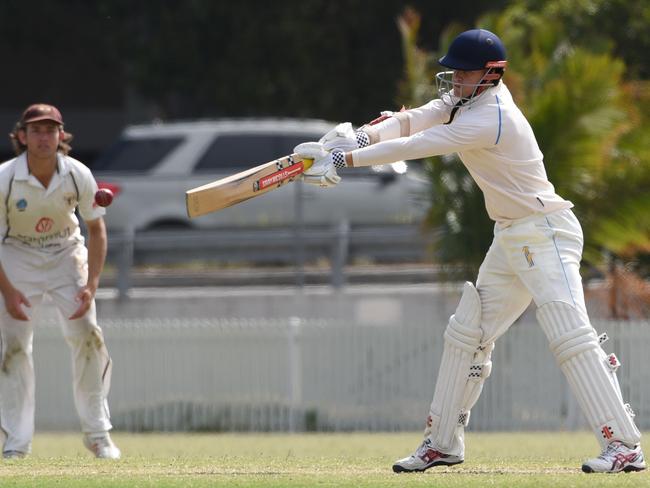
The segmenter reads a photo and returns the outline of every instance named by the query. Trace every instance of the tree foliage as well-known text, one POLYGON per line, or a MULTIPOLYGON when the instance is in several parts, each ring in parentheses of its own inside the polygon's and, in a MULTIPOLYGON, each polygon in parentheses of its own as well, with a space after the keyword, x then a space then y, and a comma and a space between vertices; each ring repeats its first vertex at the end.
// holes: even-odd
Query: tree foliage
MULTIPOLYGON (((630 258, 650 249, 650 197, 647 191, 650 181, 650 138, 646 127, 650 110, 648 82, 632 81, 624 61, 615 55, 617 46, 613 38, 598 34, 597 27, 611 24, 603 16, 611 15, 613 2, 602 0, 568 2, 561 0, 539 2, 522 0, 514 3, 504 11, 485 15, 477 25, 495 32, 502 38, 508 50, 509 66, 504 79, 532 125, 545 158, 546 169, 559 194, 574 202, 586 235, 586 257, 593 263, 601 262, 603 251, 630 258)), ((456 158, 434 158, 428 164, 432 187, 432 208, 427 222, 432 226, 442 226, 445 231, 440 246, 440 259, 478 265, 491 239, 491 225, 486 217, 479 189, 468 181, 469 176, 456 158)), ((424 74, 407 65, 406 76, 417 75, 418 79, 405 84, 413 104, 423 104, 421 93, 431 90, 433 60, 443 52, 450 39, 466 27, 451 25, 442 34, 439 53, 424 53, 415 46, 413 31, 403 35, 403 43, 414 53, 409 58, 429 67, 424 74)), ((638 62, 633 73, 644 73, 644 63, 638 62)), ((408 25, 415 31, 418 23, 411 21, 408 25)), ((627 13, 637 8, 628 7, 627 13)))
MULTIPOLYGON (((617 55, 628 42, 621 34, 621 25, 638 25, 634 17, 650 18, 650 5, 636 2, 623 2, 607 0, 583 0, 572 2, 554 0, 550 2, 517 2, 500 14, 486 17, 484 21, 502 34, 512 60, 514 78, 517 82, 517 92, 544 154, 547 171, 559 193, 576 204, 576 212, 581 219, 586 239, 585 257, 594 264, 601 262, 603 254, 612 254, 628 259, 649 250, 648 190, 650 181, 650 139, 647 134, 650 87, 647 81, 634 80, 632 76, 647 72, 647 66, 635 54, 627 53, 631 68, 617 55), (612 23, 612 19, 625 20, 618 28, 612 23), (532 6, 538 6, 536 11, 526 10, 532 6)), ((650 40, 646 34, 637 47, 650 40)))
MULTIPOLYGON (((395 19, 404 6, 404 0, 348 0, 339 3, 328 0, 225 1, 205 0, 66 0, 62 2, 7 0, 0 3, 0 54, 15 75, 2 77, 3 92, 14 94, 4 103, 18 110, 35 98, 49 101, 69 108, 125 108, 127 122, 137 122, 157 117, 164 119, 227 116, 264 116, 312 117, 361 123, 376 116, 377 111, 393 107, 402 64, 402 53, 395 19)), ((434 47, 441 26, 455 18, 470 22, 486 8, 505 4, 508 0, 458 0, 451 5, 425 0, 410 1, 424 16, 420 41, 434 47)))

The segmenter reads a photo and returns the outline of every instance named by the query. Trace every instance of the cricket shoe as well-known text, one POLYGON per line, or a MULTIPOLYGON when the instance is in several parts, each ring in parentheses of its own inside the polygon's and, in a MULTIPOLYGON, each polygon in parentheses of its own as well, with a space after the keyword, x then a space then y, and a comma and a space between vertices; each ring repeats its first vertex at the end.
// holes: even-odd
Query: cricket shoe
POLYGON ((3 451, 3 458, 6 459, 10 460, 21 459, 25 458, 27 455, 25 452, 14 450, 3 451))
POLYGON ((392 468, 395 473, 408 472, 422 472, 432 467, 440 465, 445 465, 449 466, 462 463, 464 459, 458 456, 443 453, 434 449, 431 444, 431 440, 427 438, 422 443, 411 456, 396 461, 392 468))
POLYGON ((103 433, 101 434, 86 434, 83 439, 84 445, 88 449, 94 454, 96 458, 103 459, 120 459, 121 453, 118 447, 114 443, 108 433, 103 433))
POLYGON ((636 445, 633 449, 628 447, 620 441, 612 441, 605 449, 601 455, 585 462, 582 466, 582 471, 586 473, 610 473, 640 471, 645 469, 646 465, 640 445, 636 445))

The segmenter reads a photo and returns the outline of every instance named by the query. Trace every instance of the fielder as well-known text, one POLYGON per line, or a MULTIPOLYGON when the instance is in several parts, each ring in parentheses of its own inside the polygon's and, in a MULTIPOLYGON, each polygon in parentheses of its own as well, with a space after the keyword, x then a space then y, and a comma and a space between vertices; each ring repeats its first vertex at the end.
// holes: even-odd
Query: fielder
POLYGON ((501 79, 507 64, 505 49, 500 39, 489 31, 478 29, 461 33, 438 62, 450 70, 436 74, 439 98, 421 107, 397 113, 388 113, 355 133, 349 123, 341 124, 316 143, 303 143, 294 149, 299 155, 316 159, 305 175, 306 182, 328 187, 340 181, 336 168, 369 166, 456 152, 483 193, 489 217, 495 221, 494 239, 480 268, 476 284, 466 283, 458 306, 445 331, 443 354, 422 444, 411 455, 394 463, 394 472, 423 471, 433 466, 458 464, 464 462, 464 429, 491 369, 491 354, 496 341, 535 300, 538 320, 549 341, 551 349, 602 448, 602 455, 586 461, 581 468, 586 472, 642 471, 646 467, 632 409, 624 402, 615 372, 619 361, 604 352, 587 315, 579 269, 583 246, 582 228, 571 210, 573 204, 557 195, 546 174, 542 155, 530 126, 501 79))
POLYGON ((93 203, 97 185, 89 169, 78 161, 68 156, 70 134, 64 132, 62 115, 52 105, 36 104, 26 109, 11 135, 12 143, 18 156, 0 166, 0 230, 2 237, 0 248, 0 284, 4 305, 0 319, 1 358, 0 365, 0 425, 6 436, 2 452, 5 458, 21 458, 30 453, 34 429, 34 374, 32 352, 33 326, 30 320, 33 310, 48 295, 64 319, 62 323, 63 334, 72 354, 74 399, 84 435, 84 445, 99 458, 117 459, 121 454, 107 433, 111 428, 107 401, 111 372, 111 363, 101 330, 97 324, 94 298, 106 254, 107 238, 102 216, 106 211, 93 203), (88 229, 89 241, 86 249, 75 212, 77 207, 88 229))

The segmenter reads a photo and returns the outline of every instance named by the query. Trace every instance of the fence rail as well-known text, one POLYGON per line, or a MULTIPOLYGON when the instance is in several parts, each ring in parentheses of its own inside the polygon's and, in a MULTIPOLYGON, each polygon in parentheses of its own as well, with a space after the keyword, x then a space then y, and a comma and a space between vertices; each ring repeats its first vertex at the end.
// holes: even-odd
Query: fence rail
POLYGON ((304 264, 321 259, 330 263, 330 284, 338 287, 345 283, 344 265, 355 260, 367 260, 373 262, 425 262, 438 233, 426 232, 416 225, 400 225, 373 227, 351 227, 344 221, 330 228, 229 229, 218 230, 120 231, 114 230, 109 233, 109 247, 108 262, 117 268, 116 285, 122 298, 126 298, 132 285, 132 270, 135 265, 158 264, 179 264, 197 262, 215 263, 276 264, 294 266, 295 285, 304 284, 304 264))

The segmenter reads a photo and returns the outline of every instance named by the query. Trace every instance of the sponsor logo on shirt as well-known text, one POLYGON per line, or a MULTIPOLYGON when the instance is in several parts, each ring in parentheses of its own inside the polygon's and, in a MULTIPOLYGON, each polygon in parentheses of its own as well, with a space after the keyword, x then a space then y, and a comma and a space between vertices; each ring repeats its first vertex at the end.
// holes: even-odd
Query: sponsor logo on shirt
POLYGON ((52 219, 48 217, 42 217, 37 223, 35 227, 36 232, 41 233, 45 233, 50 231, 51 230, 54 223, 53 219, 52 219))
POLYGON ((74 233, 74 229, 70 227, 66 227, 66 228, 55 232, 51 234, 42 235, 37 237, 24 235, 20 234, 12 235, 10 237, 18 240, 22 243, 30 247, 43 249, 56 248, 61 248, 63 242, 69 239, 74 233))
POLYGON ((21 212, 25 211, 28 205, 26 199, 22 198, 16 202, 16 206, 17 210, 21 212))

